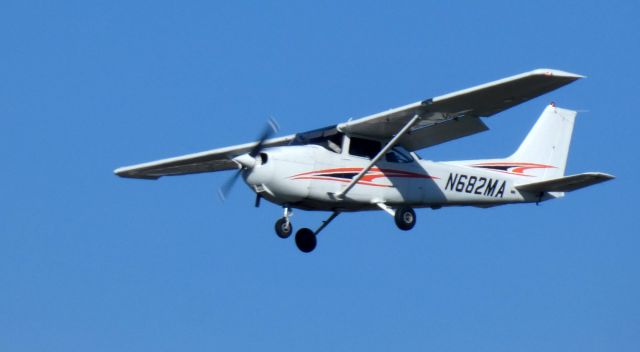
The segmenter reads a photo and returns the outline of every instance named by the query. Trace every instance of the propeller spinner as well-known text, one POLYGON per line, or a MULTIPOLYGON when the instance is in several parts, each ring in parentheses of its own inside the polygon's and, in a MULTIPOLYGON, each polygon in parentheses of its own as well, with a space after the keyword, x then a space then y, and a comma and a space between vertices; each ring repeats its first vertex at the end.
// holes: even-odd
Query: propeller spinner
POLYGON ((244 171, 252 169, 257 164, 256 157, 264 148, 264 142, 268 139, 280 129, 277 123, 273 118, 269 118, 265 127, 256 144, 249 153, 240 155, 232 159, 234 161, 238 164, 238 170, 219 188, 218 193, 222 201, 225 201, 240 175, 244 171))

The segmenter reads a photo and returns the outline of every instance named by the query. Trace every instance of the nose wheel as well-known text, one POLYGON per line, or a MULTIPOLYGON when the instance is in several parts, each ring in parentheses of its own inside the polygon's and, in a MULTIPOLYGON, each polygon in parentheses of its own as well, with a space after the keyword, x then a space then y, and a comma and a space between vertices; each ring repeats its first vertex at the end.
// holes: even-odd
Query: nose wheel
POLYGON ((289 218, 293 215, 290 207, 286 206, 284 208, 284 216, 276 221, 275 226, 275 231, 278 237, 285 239, 291 235, 293 228, 292 224, 289 218))
POLYGON ((278 219, 275 224, 275 231, 278 237, 285 239, 289 237, 291 234, 293 229, 291 223, 288 219, 283 217, 283 218, 278 219))

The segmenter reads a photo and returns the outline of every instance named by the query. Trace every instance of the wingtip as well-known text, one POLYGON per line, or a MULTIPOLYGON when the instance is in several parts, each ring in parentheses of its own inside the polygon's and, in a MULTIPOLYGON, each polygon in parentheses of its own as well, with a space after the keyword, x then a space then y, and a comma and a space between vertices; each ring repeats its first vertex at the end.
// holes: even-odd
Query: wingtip
POLYGON ((152 180, 156 180, 160 177, 158 176, 141 175, 133 172, 126 167, 120 167, 122 168, 118 168, 113 171, 114 175, 115 175, 122 178, 132 178, 139 179, 152 180))
POLYGON ((114 170, 113 171, 114 175, 125 178, 130 178, 134 175, 132 175, 127 167, 120 167, 114 170))
POLYGON ((612 180, 616 178, 616 176, 607 173, 601 172, 588 172, 584 174, 587 174, 597 178, 601 179, 604 181, 612 180))
POLYGON ((586 78, 587 76, 569 72, 555 69, 545 68, 541 68, 531 71, 532 74, 537 75, 555 76, 571 78, 578 79, 586 78))

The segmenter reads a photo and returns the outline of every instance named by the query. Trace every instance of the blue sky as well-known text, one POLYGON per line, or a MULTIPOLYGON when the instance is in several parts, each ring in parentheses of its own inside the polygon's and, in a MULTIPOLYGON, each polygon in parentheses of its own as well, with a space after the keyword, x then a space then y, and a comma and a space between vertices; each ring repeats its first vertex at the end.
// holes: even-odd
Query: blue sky
MULTIPOLYGON (((392 349, 454 351, 637 351, 640 346, 640 270, 637 207, 638 114, 640 5, 632 1, 539 1, 525 5, 511 2, 357 2, 69 1, 6 1, 0 3, 0 155, 3 161, 0 196, 0 351, 175 351, 234 350, 387 351, 392 349), (423 158, 442 160, 500 157, 512 153, 547 103, 580 110, 567 172, 604 171, 618 176, 615 181, 576 192, 556 202, 489 209, 462 208, 419 210, 416 229, 400 233, 387 213, 358 213, 339 217, 320 236, 317 251, 310 255, 299 254, 292 240, 277 239, 272 228, 282 209, 268 203, 255 210, 250 190, 238 186, 224 205, 216 197, 216 189, 231 175, 223 173, 146 181, 120 179, 111 174, 115 167, 254 140, 269 116, 276 116, 284 134, 325 126, 539 67, 549 67, 584 74, 588 78, 486 120, 491 131, 422 151, 423 158)), ((293 218, 295 227, 315 226, 327 215, 297 211, 293 218)))

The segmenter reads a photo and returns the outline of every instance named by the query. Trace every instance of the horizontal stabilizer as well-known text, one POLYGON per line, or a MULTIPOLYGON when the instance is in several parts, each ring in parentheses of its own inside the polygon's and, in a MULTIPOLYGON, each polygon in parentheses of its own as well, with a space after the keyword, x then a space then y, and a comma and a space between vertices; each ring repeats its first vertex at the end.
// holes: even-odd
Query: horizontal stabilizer
POLYGON ((593 185, 615 178, 614 176, 608 174, 595 172, 588 172, 590 173, 585 173, 557 178, 544 181, 516 186, 517 190, 530 192, 568 192, 572 191, 593 185))

